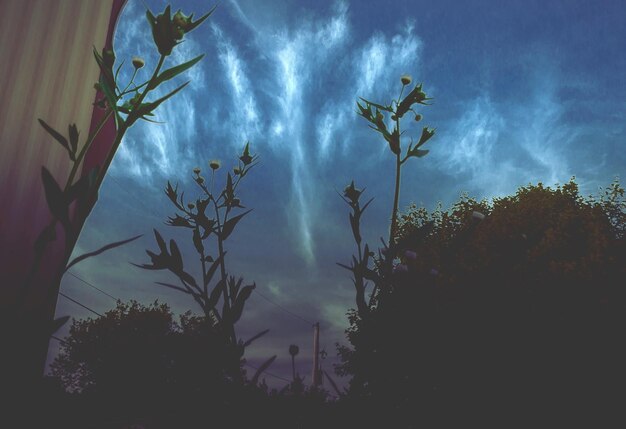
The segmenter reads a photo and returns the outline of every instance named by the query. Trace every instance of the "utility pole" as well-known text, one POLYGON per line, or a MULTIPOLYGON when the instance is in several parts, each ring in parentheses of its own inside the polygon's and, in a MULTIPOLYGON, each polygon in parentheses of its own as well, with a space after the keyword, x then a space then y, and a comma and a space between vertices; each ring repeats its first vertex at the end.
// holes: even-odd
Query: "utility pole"
POLYGON ((313 352, 314 356, 313 357, 312 382, 314 387, 318 387, 321 383, 319 365, 319 321, 313 325, 314 329, 313 346, 313 352))

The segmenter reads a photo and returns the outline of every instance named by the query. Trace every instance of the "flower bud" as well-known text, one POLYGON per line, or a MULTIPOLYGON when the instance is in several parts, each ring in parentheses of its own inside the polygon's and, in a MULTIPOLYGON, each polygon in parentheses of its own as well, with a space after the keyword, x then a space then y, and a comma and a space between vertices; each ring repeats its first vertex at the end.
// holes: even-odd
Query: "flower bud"
POLYGON ((415 121, 418 122, 422 119, 422 115, 420 114, 416 114, 415 117, 415 121))
POLYGON ((221 164, 219 160, 211 160, 210 162, 209 160, 209 165, 212 170, 216 170, 219 169, 221 164))
POLYGON ((198 167, 195 167, 193 170, 193 172, 197 175, 199 175, 201 171, 202 170, 198 167))
POLYGON ((392 115, 391 118, 391 120, 396 121, 398 119, 396 115, 392 115))
POLYGON ((187 205, 190 210, 195 208, 195 204, 191 203, 188 203, 187 205))
POLYGON ((204 183, 205 179, 202 177, 200 176, 196 178, 196 181, 197 183, 202 185, 204 183))
POLYGON ((115 55, 113 50, 111 49, 104 49, 102 54, 104 65, 110 68, 112 68, 114 64, 115 60, 115 55))
POLYGON ((241 171, 239 167, 234 167, 233 170, 234 175, 238 175, 241 174, 241 171))
POLYGON ((132 63, 135 68, 137 69, 142 68, 145 64, 143 58, 136 56, 135 55, 132 59, 132 63))
POLYGON ((401 77, 401 81, 404 86, 408 85, 411 83, 412 79, 410 75, 402 75, 401 77))

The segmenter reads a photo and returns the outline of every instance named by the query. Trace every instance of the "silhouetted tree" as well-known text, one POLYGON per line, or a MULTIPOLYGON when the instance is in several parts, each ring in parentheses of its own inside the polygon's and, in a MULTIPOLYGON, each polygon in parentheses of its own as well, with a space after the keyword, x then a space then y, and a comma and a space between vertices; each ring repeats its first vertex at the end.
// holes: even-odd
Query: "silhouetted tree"
POLYGON ((217 409, 222 404, 229 401, 230 392, 241 388, 243 377, 239 350, 232 346, 227 335, 215 329, 210 321, 205 318, 186 313, 176 322, 172 313, 166 304, 156 303, 146 306, 133 301, 128 304, 119 302, 116 308, 95 319, 74 320, 69 335, 62 344, 60 353, 52 365, 52 374, 60 379, 67 390, 81 392, 85 397, 100 399, 102 412, 141 414, 149 409, 156 410, 165 403, 171 406, 211 400, 211 409, 217 409))
POLYGON ((464 197, 447 212, 439 208, 432 213, 413 206, 399 220, 393 276, 377 293, 372 311, 364 318, 354 311, 349 314, 351 325, 347 332, 352 348, 339 347, 342 362, 337 372, 352 376, 350 394, 394 411, 395 416, 404 422, 418 411, 451 416, 463 405, 475 412, 490 414, 496 409, 524 410, 524 416, 537 415, 541 410, 597 405, 607 409, 623 398, 625 352, 620 343, 626 323, 625 300, 626 258, 624 239, 626 204, 623 190, 616 181, 600 198, 582 197, 574 180, 554 190, 541 184, 520 188, 515 195, 496 199, 491 203, 464 197))

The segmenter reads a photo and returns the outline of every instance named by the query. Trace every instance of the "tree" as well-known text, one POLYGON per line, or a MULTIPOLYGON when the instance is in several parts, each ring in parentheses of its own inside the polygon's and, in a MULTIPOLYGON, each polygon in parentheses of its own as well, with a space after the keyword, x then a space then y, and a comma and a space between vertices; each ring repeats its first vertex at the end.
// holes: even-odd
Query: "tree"
POLYGON ((52 375, 59 377, 66 390, 82 393, 86 397, 97 398, 102 402, 99 406, 103 411, 108 405, 116 413, 132 412, 140 414, 148 408, 155 410, 164 404, 182 404, 191 400, 211 400, 216 408, 222 401, 227 403, 230 391, 242 387, 234 382, 243 379, 243 374, 240 350, 231 346, 227 336, 217 330, 203 317, 194 316, 189 312, 181 315, 178 324, 168 306, 157 302, 146 306, 132 301, 127 304, 119 302, 116 308, 95 319, 73 320, 69 335, 62 344, 60 353, 52 365, 52 375))
POLYGON ((610 407, 620 384, 626 381, 623 364, 626 355, 618 344, 626 323, 624 285, 626 261, 624 234, 626 203, 623 190, 616 181, 600 198, 582 197, 575 182, 571 181, 554 190, 541 184, 522 187, 514 195, 487 202, 464 197, 447 212, 438 207, 433 213, 413 206, 400 218, 396 240, 398 256, 391 280, 376 296, 376 305, 366 318, 351 311, 348 338, 353 348, 339 347, 343 363, 337 368, 340 373, 353 376, 350 388, 352 394, 365 398, 375 398, 379 405, 392 407, 399 416, 421 409, 431 412, 465 404, 479 412, 500 406, 520 409, 525 405, 527 414, 540 411, 547 403, 552 411, 559 405, 600 403, 610 407))

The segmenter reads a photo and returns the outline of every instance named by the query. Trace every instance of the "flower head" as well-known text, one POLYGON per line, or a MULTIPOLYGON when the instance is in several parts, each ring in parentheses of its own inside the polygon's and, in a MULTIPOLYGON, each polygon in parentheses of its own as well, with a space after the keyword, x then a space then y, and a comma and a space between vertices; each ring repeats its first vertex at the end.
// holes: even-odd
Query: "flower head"
POLYGON ((355 185, 353 180, 350 185, 345 188, 344 189, 344 197, 348 199, 351 203, 355 204, 357 203, 361 193, 362 193, 362 190, 356 189, 355 185))
POLYGON ((191 203, 188 203, 187 205, 190 210, 195 208, 195 204, 191 203))
POLYGON ((135 68, 137 69, 142 68, 145 64, 145 63, 144 59, 138 56, 134 56, 132 59, 132 63, 135 68))
POLYGON ((196 167, 193 169, 193 173, 196 173, 194 174, 199 175, 201 171, 202 170, 198 167, 196 167))
POLYGON ((239 158, 243 163, 246 166, 252 163, 253 159, 254 158, 250 155, 249 148, 249 142, 247 142, 242 154, 239 158))
POLYGON ((220 168, 221 164, 219 160, 210 160, 209 163, 209 165, 212 170, 216 170, 220 168))
POLYGON ((412 79, 410 75, 402 75, 401 77, 401 81, 404 86, 408 85, 411 83, 412 79))

